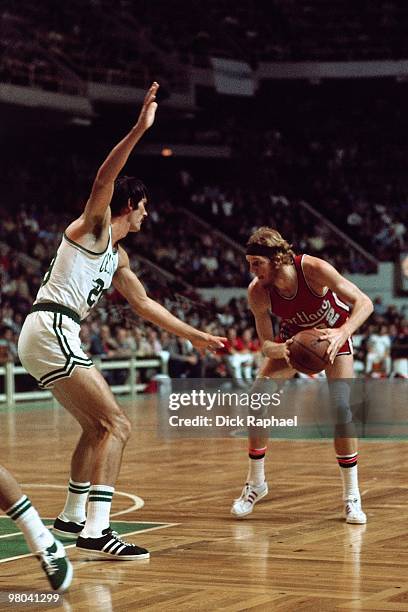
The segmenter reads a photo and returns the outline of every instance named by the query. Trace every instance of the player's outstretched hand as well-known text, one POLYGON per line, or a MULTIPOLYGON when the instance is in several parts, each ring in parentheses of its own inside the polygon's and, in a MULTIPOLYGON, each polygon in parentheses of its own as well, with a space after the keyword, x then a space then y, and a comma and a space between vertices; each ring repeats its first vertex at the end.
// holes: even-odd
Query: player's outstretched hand
POLYGON ((218 349, 223 348, 225 342, 227 342, 227 338, 223 337, 215 336, 208 333, 203 332, 200 338, 196 338, 191 341, 193 345, 198 351, 202 353, 206 351, 206 350, 215 351, 218 349))
POLYGON ((137 125, 144 130, 149 129, 153 123, 155 118, 155 114, 158 106, 156 101, 156 95, 160 85, 156 82, 153 83, 147 92, 144 100, 143 105, 138 118, 137 125))

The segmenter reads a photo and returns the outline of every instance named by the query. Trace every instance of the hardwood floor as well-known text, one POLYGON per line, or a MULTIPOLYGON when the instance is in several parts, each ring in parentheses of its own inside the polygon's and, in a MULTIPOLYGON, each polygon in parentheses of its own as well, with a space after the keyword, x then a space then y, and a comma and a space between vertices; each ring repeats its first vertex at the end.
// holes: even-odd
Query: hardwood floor
MULTIPOLYGON (((408 484, 408 447, 404 441, 361 441, 360 484, 368 522, 366 526, 348 525, 341 519, 341 484, 330 440, 271 441, 267 459, 267 474, 270 490, 268 497, 257 505, 253 514, 239 522, 230 515, 231 501, 240 494, 247 470, 246 443, 244 438, 163 440, 157 436, 155 396, 141 398, 125 407, 133 423, 133 434, 126 451, 117 490, 144 499, 143 508, 125 513, 138 500, 119 494, 115 496, 113 507, 117 520, 161 523, 163 527, 130 535, 129 539, 151 550, 151 560, 131 563, 81 561, 74 547, 68 549, 76 571, 72 587, 55 609, 101 612, 197 610, 263 611, 318 610, 408 610, 408 484)), ((0 410, 2 463, 12 471, 43 516, 53 518, 64 502, 70 455, 80 430, 63 409, 44 406, 0 410)), ((37 561, 29 556, 0 563, 0 591, 25 590, 44 591, 46 584, 37 561)), ((41 609, 30 604, 29 610, 41 609)))

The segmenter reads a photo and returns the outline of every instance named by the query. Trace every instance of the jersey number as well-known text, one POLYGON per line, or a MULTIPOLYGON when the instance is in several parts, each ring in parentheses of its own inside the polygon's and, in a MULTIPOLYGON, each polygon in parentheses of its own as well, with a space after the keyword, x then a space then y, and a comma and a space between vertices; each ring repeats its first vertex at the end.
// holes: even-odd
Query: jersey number
POLYGON ((95 284, 94 288, 90 291, 90 292, 87 299, 87 303, 89 307, 93 307, 97 302, 100 298, 104 289, 104 284, 102 280, 98 278, 92 282, 95 284))
POLYGON ((54 265, 56 260, 56 257, 54 257, 51 261, 51 262, 47 271, 41 284, 41 286, 43 286, 49 281, 52 271, 54 265))

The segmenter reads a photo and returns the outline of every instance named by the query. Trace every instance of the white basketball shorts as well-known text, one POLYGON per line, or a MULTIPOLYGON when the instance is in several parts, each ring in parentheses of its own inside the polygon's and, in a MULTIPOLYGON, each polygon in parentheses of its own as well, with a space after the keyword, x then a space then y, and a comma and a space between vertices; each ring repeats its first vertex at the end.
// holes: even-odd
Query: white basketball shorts
POLYGON ((88 368, 93 366, 93 362, 82 350, 79 334, 80 330, 80 322, 78 316, 69 309, 59 305, 55 305, 57 311, 52 311, 38 304, 32 307, 39 310, 32 311, 27 317, 20 334, 18 344, 18 354, 23 366, 38 382, 40 388, 52 388, 55 382, 63 378, 70 377, 77 366, 88 368), (77 320, 72 319, 74 314, 77 320))

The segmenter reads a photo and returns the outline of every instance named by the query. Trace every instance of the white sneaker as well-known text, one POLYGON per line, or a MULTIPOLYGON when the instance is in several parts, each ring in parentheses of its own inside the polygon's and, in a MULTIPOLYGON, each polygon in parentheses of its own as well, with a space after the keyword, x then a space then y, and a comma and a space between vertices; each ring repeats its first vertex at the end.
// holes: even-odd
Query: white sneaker
POLYGON ((243 489, 240 497, 234 500, 231 510, 231 513, 238 518, 243 518, 252 512, 255 504, 268 494, 268 486, 265 481, 262 485, 254 486, 246 483, 243 489))
POLYGON ((354 524, 364 524, 367 522, 367 518, 361 507, 361 502, 360 498, 355 497, 353 498, 349 498, 345 500, 345 505, 344 514, 347 523, 354 524))

